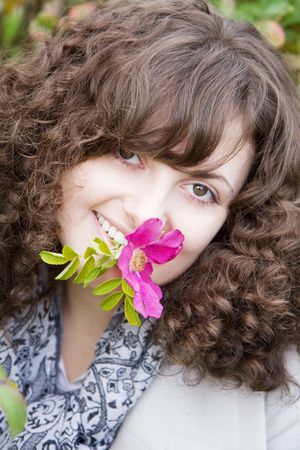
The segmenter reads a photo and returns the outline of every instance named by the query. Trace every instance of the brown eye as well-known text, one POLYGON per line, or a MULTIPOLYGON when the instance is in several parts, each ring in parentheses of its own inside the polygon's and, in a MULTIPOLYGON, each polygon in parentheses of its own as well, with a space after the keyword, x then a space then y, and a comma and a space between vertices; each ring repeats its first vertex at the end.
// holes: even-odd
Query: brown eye
POLYGON ((193 192, 196 196, 200 197, 206 195, 209 190, 207 186, 200 184, 194 184, 193 187, 193 192))
POLYGON ((138 155, 137 153, 125 150, 123 148, 119 148, 116 152, 115 156, 120 160, 120 162, 129 168, 143 168, 143 164, 141 159, 138 155))
POLYGON ((200 205, 207 204, 213 204, 218 203, 217 200, 217 195, 213 193, 213 191, 207 186, 201 183, 192 183, 188 185, 187 185, 185 189, 189 194, 189 199, 197 201, 200 205))
POLYGON ((118 151, 120 156, 124 159, 126 160, 129 159, 133 158, 135 155, 135 153, 128 151, 125 150, 121 148, 118 151))

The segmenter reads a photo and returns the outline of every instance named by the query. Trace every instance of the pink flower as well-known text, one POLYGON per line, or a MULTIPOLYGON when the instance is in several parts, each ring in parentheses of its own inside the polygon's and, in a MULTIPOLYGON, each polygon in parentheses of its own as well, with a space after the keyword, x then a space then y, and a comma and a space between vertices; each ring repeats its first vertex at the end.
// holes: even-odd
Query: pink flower
POLYGON ((138 311, 145 317, 151 317, 160 318, 163 308, 160 302, 162 295, 160 287, 151 280, 151 275, 153 271, 152 263, 163 264, 175 258, 182 248, 184 237, 182 233, 178 230, 170 231, 162 235, 162 222, 157 218, 152 218, 147 220, 133 232, 125 236, 128 242, 122 251, 118 261, 118 266, 121 271, 124 278, 134 291, 134 307, 138 311))

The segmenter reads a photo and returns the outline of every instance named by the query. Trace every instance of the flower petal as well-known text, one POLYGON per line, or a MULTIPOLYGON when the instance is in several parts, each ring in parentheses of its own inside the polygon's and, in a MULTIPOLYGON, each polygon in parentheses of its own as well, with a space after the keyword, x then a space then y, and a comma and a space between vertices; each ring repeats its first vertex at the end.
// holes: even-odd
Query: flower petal
POLYGON ((172 247, 176 247, 182 245, 182 244, 184 240, 184 235, 179 231, 181 230, 175 229, 177 230, 172 230, 164 234, 156 243, 167 246, 172 247))
POLYGON ((139 275, 142 279, 145 282, 151 284, 153 290, 156 292, 157 296, 161 296, 161 290, 159 286, 151 280, 150 274, 151 275, 153 271, 153 268, 151 264, 149 263, 147 263, 144 268, 144 269, 139 275))
POLYGON ((179 230, 171 231, 160 237, 162 226, 162 221, 157 218, 152 218, 147 220, 133 232, 126 235, 128 243, 123 249, 118 261, 118 266, 122 273, 123 277, 132 288, 134 292, 134 307, 145 317, 151 317, 160 318, 163 308, 160 302, 162 295, 162 289, 150 279, 153 271, 152 262, 161 264, 171 260, 178 254, 182 247, 184 237, 179 230), (149 261, 145 265, 141 271, 130 270, 130 263, 135 250, 140 248, 145 253, 149 261))
POLYGON ((158 264, 162 264, 167 262, 171 260, 176 257, 176 256, 182 248, 182 243, 184 239, 183 234, 178 230, 167 232, 159 241, 147 245, 143 250, 146 255, 150 261, 158 264))
POLYGON ((130 243, 128 243, 123 249, 119 257, 117 264, 122 273, 122 274, 124 278, 129 277, 131 276, 130 267, 130 261, 134 251, 134 246, 130 243))
POLYGON ((147 220, 134 231, 126 235, 125 236, 128 241, 132 243, 135 248, 142 247, 152 242, 158 238, 160 234, 162 227, 162 221, 157 218, 152 218, 147 220))
POLYGON ((125 277, 123 274, 123 277, 128 284, 132 289, 134 291, 134 295, 139 292, 140 292, 140 279, 138 279, 135 272, 131 273, 131 271, 128 276, 126 275, 125 277))
POLYGON ((134 303, 135 309, 141 313, 145 318, 149 317, 160 318, 163 308, 160 302, 162 296, 162 292, 160 288, 156 285, 152 281, 148 282, 141 281, 140 286, 140 292, 135 293, 134 298, 134 303))
POLYGON ((141 272, 140 273, 140 277, 145 281, 150 280, 150 275, 152 274, 153 270, 152 264, 148 262, 147 262, 144 267, 143 271, 141 272))

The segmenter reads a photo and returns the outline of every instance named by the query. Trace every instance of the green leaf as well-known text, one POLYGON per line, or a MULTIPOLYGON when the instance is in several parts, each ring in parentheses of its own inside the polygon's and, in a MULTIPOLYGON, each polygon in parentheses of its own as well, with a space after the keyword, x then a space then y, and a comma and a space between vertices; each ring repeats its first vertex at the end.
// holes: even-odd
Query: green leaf
POLYGON ((102 267, 104 262, 106 262, 109 258, 109 256, 104 256, 106 255, 102 256, 98 261, 97 260, 96 267, 102 267))
POLYGON ((134 291, 131 287, 126 281, 125 279, 122 279, 122 289, 124 293, 128 296, 133 298, 134 296, 134 291))
POLYGON ((95 260, 93 256, 90 256, 86 261, 85 263, 76 277, 73 281, 74 283, 79 284, 83 283, 88 273, 92 271, 91 270, 95 268, 95 260))
POLYGON ((92 255, 96 255, 97 253, 95 249, 91 247, 87 247, 84 254, 84 258, 86 259, 92 255))
POLYGON ((13 438, 24 429, 25 424, 27 415, 26 405, 24 399, 18 390, 18 385, 7 378, 7 381, 1 380, 0 387, 0 407, 3 412, 9 427, 11 434, 13 438))
POLYGON ((125 315, 129 323, 133 326, 139 326, 141 325, 141 321, 138 314, 133 305, 133 299, 130 297, 126 296, 125 299, 125 308, 124 306, 125 315))
POLYGON ((3 19, 3 28, 2 32, 3 36, 2 37, 3 43, 5 47, 8 47, 13 44, 14 41, 22 25, 23 16, 22 11, 20 8, 16 9, 10 13, 4 15, 2 21, 3 19))
POLYGON ((51 265, 60 265, 64 264, 68 262, 64 256, 63 255, 63 254, 46 251, 41 251, 39 254, 39 255, 43 262, 44 262, 51 265))
POLYGON ((79 256, 77 252, 70 247, 70 246, 67 245, 63 247, 62 252, 62 253, 64 257, 67 261, 71 261, 72 260, 78 256, 79 256))
POLYGON ((289 5, 287 1, 283 0, 284 1, 276 0, 276 3, 275 1, 269 2, 264 5, 262 5, 264 9, 264 16, 268 18, 272 18, 278 21, 293 11, 294 8, 290 5, 289 5))
POLYGON ((98 286, 93 290, 93 294, 96 295, 104 295, 112 291, 119 286, 120 286, 122 280, 120 279, 122 278, 117 278, 113 279, 106 281, 98 286))
POLYGON ((102 264, 103 269, 104 268, 107 269, 112 267, 115 266, 118 260, 116 259, 110 259, 106 261, 102 264))
POLYGON ((38 24, 42 27, 50 30, 53 31, 57 25, 58 19, 56 16, 48 14, 39 13, 35 20, 36 20, 38 24))
POLYGON ((116 292, 107 297, 100 305, 101 308, 106 311, 109 311, 115 307, 120 302, 124 295, 125 294, 121 291, 117 291, 119 292, 116 292))
POLYGON ((224 15, 230 18, 232 18, 235 8, 235 4, 233 1, 229 0, 211 0, 212 5, 218 9, 218 11, 222 13, 222 15, 224 15))
POLYGON ((95 242, 98 244, 99 249, 102 254, 109 256, 112 254, 108 246, 104 241, 99 238, 95 238, 94 241, 95 242))
POLYGON ((0 381, 2 380, 6 380, 8 378, 6 373, 3 367, 1 365, 0 367, 0 381))
POLYGON ((54 278, 57 280, 66 280, 70 278, 74 275, 80 264, 80 260, 79 257, 75 257, 62 272, 56 277, 54 278))
POLYGON ((289 26, 296 25, 300 24, 300 9, 296 10, 298 11, 293 11, 285 17, 284 18, 281 22, 281 26, 282 25, 285 27, 289 26))
POLYGON ((101 268, 102 267, 96 267, 90 271, 85 277, 83 284, 84 289, 86 287, 94 280, 98 277, 105 273, 106 270, 101 268))

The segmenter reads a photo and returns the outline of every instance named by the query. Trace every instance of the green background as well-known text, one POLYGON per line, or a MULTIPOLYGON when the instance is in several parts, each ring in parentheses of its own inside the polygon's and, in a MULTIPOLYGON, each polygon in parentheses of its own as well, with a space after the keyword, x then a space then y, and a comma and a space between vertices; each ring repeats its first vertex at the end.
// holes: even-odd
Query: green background
MULTIPOLYGON (((101 0, 92 0, 88 1, 76 0, 0 0, 0 53, 2 58, 17 58, 25 48, 37 46, 47 35, 51 35, 58 25, 66 28, 73 22, 87 14, 101 0)), ((281 50, 284 57, 288 62, 295 76, 295 79, 300 88, 300 0, 260 0, 256 1, 250 0, 211 0, 211 4, 223 14, 228 17, 252 22, 272 44, 281 50)))

